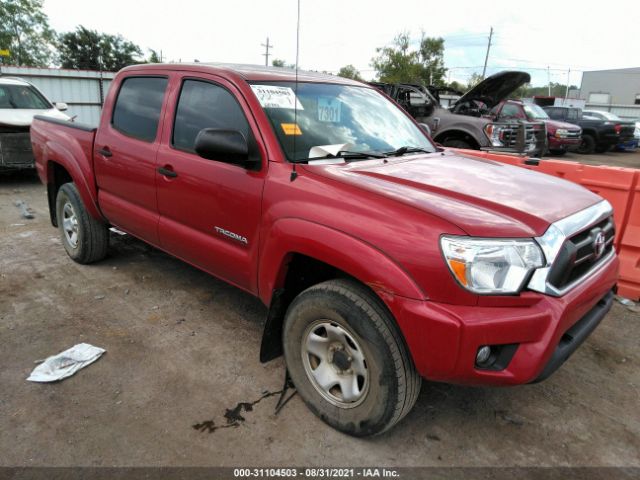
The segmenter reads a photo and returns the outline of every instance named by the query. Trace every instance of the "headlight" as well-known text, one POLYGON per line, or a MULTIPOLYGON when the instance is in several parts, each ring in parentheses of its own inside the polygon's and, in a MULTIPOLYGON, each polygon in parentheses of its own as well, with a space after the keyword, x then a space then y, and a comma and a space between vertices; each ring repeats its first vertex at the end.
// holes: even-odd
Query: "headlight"
POLYGON ((538 244, 532 239, 482 239, 469 237, 451 236, 443 236, 440 241, 443 254, 450 270, 459 283, 467 289, 478 294, 511 294, 519 292, 531 271, 544 265, 544 256, 538 244))
POLYGON ((557 129, 555 135, 558 138, 562 138, 566 137, 569 133, 570 132, 566 129, 560 129, 557 129))
POLYGON ((505 127, 495 125, 490 123, 484 127, 484 131, 492 146, 504 146, 504 135, 505 127))

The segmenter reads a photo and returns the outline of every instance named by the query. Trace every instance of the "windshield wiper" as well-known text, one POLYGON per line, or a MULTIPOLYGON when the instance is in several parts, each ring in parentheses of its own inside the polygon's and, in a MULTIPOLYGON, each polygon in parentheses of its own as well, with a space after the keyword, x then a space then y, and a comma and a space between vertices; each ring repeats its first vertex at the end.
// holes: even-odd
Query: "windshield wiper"
POLYGON ((340 158, 349 159, 362 159, 371 158, 382 159, 387 157, 387 155, 383 153, 379 152, 367 151, 355 151, 341 150, 334 155, 332 154, 328 154, 320 157, 316 157, 305 159, 309 161, 324 159, 340 158))
POLYGON ((400 156, 404 155, 408 153, 434 153, 432 151, 418 147, 407 146, 403 146, 393 151, 385 152, 386 155, 391 156, 400 156))

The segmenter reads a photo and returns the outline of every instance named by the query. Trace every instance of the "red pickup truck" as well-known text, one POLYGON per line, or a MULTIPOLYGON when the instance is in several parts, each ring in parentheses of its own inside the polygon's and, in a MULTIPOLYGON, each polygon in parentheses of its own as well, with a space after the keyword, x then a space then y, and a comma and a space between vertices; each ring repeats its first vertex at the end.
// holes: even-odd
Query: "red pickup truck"
POLYGON ((196 64, 130 66, 118 73, 109 91, 98 129, 40 116, 33 122, 31 136, 39 176, 47 187, 52 224, 59 228, 64 247, 72 260, 87 264, 106 257, 111 225, 259 297, 269 309, 260 353, 263 362, 284 354, 290 378, 308 407, 328 424, 351 435, 363 436, 383 432, 409 413, 424 379, 473 385, 512 385, 540 381, 555 371, 593 331, 611 307, 618 272, 611 205, 596 194, 570 182, 455 151, 438 148, 416 122, 384 94, 364 84, 334 76, 270 68, 196 64))

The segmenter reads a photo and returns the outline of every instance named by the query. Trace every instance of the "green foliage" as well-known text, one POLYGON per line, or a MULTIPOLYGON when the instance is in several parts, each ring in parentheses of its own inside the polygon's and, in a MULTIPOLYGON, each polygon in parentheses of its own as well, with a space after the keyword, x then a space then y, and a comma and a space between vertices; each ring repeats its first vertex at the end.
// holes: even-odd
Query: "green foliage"
POLYGON ((58 38, 58 59, 62 68, 116 71, 127 66, 141 62, 142 51, 140 47, 118 35, 112 35, 91 30, 79 25, 75 31, 61 34, 58 38))
POLYGON ((49 27, 47 15, 42 11, 43 0, 0 0, 0 49, 7 49, 11 52, 9 57, 4 57, 3 62, 20 66, 48 66, 52 55, 51 48, 55 33, 49 27))
MULTIPOLYGON (((514 92, 511 96, 511 98, 524 98, 536 96, 549 96, 549 86, 531 87, 530 84, 526 84, 514 92)), ((556 83, 558 82, 551 82, 551 96, 558 97, 564 97, 566 92, 566 84, 556 83)), ((577 89, 577 86, 571 85, 568 89, 577 89)))
POLYGON ((359 71, 353 65, 349 64, 350 65, 343 66, 338 72, 338 76, 355 80, 363 81, 359 71))
POLYGON ((288 63, 287 64, 285 60, 279 59, 278 60, 277 58, 272 60, 272 66, 277 67, 287 68, 291 69, 295 69, 295 64, 288 63))
POLYGON ((480 83, 480 82, 484 80, 484 78, 481 74, 477 73, 474 72, 470 77, 467 83, 466 91, 467 90, 469 90, 480 83))
POLYGON ((443 58, 444 52, 444 39, 428 37, 423 33, 417 50, 411 48, 410 35, 407 31, 395 36, 393 46, 375 49, 378 55, 372 59, 372 65, 377 72, 379 80, 383 82, 445 85, 444 79, 446 72, 443 58))
POLYGON ((147 59, 147 63, 162 63, 162 60, 159 53, 155 50, 151 49, 147 49, 149 50, 149 58, 147 59))

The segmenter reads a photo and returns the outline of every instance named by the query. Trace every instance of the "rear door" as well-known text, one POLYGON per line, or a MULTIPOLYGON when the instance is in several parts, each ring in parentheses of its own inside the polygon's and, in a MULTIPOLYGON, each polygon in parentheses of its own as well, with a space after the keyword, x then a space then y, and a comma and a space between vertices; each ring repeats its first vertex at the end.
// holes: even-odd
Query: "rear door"
POLYGON ((240 92, 230 83, 219 77, 202 75, 197 78, 184 74, 175 80, 169 100, 170 108, 167 113, 167 119, 158 156, 158 167, 164 173, 157 173, 158 206, 160 214, 159 232, 161 245, 163 249, 225 280, 249 291, 256 291, 256 274, 263 185, 268 163, 257 126, 240 92), (195 137, 203 128, 239 129, 262 159, 260 170, 248 170, 242 166, 202 158, 194 152, 195 137))
POLYGON ((124 78, 111 88, 118 88, 110 118, 103 118, 94 143, 94 161, 98 191, 99 204, 106 218, 114 225, 152 244, 158 245, 158 236, 157 227, 159 218, 156 194, 156 158, 158 147, 158 139, 164 111, 164 100, 168 84, 168 76, 141 76, 133 74, 124 78))

